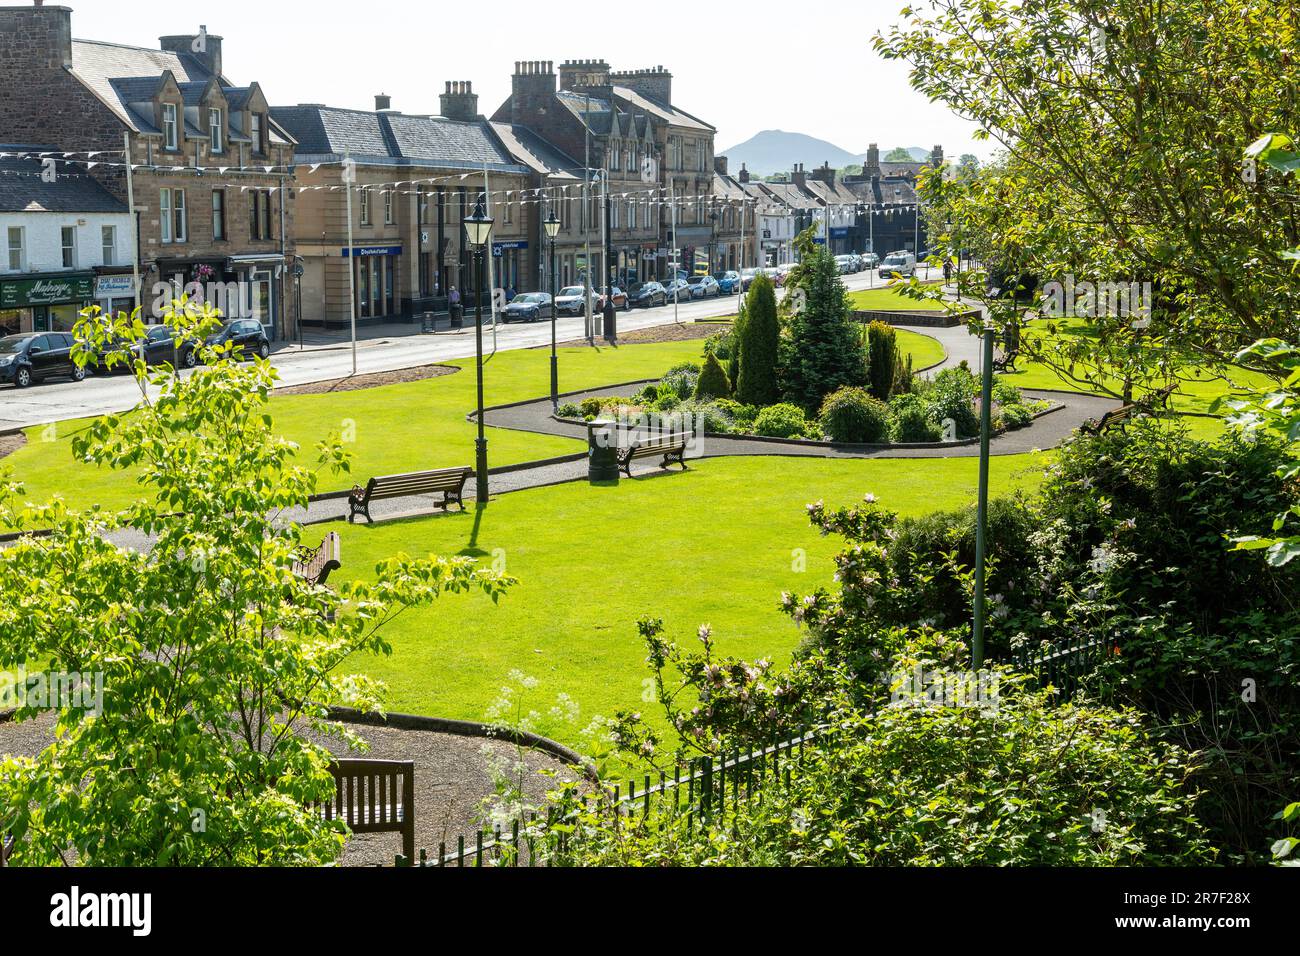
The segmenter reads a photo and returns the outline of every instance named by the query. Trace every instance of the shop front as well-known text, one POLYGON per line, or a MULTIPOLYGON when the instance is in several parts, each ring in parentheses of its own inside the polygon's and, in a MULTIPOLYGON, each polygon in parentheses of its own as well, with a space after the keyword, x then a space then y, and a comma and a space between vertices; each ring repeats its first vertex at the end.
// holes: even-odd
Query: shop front
POLYGON ((356 314, 358 321, 374 321, 402 316, 403 301, 398 284, 403 250, 402 245, 343 248, 342 255, 351 260, 356 300, 356 314))
POLYGON ((59 273, 27 275, 20 279, 0 279, 0 327, 6 334, 33 331, 70 331, 79 319, 81 311, 93 304, 95 279, 93 273, 81 273, 59 273))
POLYGON ((103 315, 112 316, 122 313, 129 317, 135 308, 134 292, 135 284, 131 274, 101 274, 96 277, 94 291, 95 305, 99 306, 103 315))
POLYGON ((530 282, 524 271, 529 241, 521 239, 493 241, 492 246, 494 277, 497 287, 508 290, 513 289, 517 292, 538 291, 520 283, 530 282))

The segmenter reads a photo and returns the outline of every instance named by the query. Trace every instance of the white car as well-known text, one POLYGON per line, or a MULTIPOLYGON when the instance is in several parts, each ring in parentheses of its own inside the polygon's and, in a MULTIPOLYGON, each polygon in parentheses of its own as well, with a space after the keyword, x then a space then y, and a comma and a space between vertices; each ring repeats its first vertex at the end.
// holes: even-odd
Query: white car
MULTIPOLYGON (((555 299, 555 310, 558 315, 583 315, 586 310, 584 296, 584 286, 572 286, 562 289, 555 299)), ((592 311, 596 312, 596 294, 591 292, 592 311)))

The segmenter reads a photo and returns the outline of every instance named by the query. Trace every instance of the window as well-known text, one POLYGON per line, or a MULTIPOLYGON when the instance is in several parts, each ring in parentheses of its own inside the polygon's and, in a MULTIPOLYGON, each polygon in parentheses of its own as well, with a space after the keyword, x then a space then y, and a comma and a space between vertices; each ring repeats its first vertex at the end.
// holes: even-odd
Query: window
POLYGON ((422 185, 418 187, 418 216, 420 225, 428 224, 429 220, 429 198, 427 188, 422 185))
POLYGON ((360 214, 360 224, 365 225, 370 225, 370 191, 369 187, 364 187, 359 190, 360 214))
POLYGON ((509 225, 513 223, 513 203, 507 199, 503 204, 503 224, 509 225))
POLYGON ((160 193, 160 217, 161 241, 165 243, 180 243, 186 241, 187 231, 187 221, 184 189, 164 189, 160 193))
POLYGON ((66 269, 72 269, 76 268, 76 228, 66 226, 61 228, 62 266, 66 269))
POLYGON ((617 171, 621 169, 621 157, 620 148, 617 143, 612 143, 610 149, 610 156, 609 169, 612 171, 617 171))
POLYGON ((177 107, 173 104, 163 104, 162 109, 164 148, 168 150, 178 150, 177 111, 177 107))
POLYGON ((9 227, 8 232, 8 267, 10 271, 22 271, 25 267, 25 254, 24 231, 23 227, 9 227))
POLYGON ((109 266, 116 264, 116 227, 111 225, 101 226, 102 265, 109 266))
POLYGON ((390 225, 394 223, 393 190, 384 190, 383 194, 384 198, 384 223, 390 225))
POLYGON ((219 154, 223 152, 224 135, 223 112, 219 109, 209 109, 209 120, 211 151, 214 154, 219 154))
POLYGON ((273 238, 273 225, 271 205, 271 193, 267 190, 250 190, 250 238, 257 240, 268 240, 273 238))
POLYGON ((263 115, 259 113, 250 113, 250 137, 252 141, 254 152, 263 156, 266 152, 266 142, 264 132, 265 128, 263 115))
POLYGON ((224 240, 226 236, 225 191, 221 189, 214 189, 211 198, 212 222, 212 234, 214 240, 224 240))

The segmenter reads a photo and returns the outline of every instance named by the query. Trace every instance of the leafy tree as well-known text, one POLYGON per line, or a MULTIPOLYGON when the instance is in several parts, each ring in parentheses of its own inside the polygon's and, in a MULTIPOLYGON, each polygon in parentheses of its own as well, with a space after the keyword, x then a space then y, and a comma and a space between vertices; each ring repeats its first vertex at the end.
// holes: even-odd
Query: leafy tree
POLYGON ((908 149, 901 147, 896 147, 888 152, 882 161, 889 162, 902 162, 906 163, 914 161, 912 155, 908 149))
POLYGON ((725 371, 714 354, 708 353, 694 391, 694 396, 696 400, 706 401, 717 398, 729 398, 731 394, 731 384, 725 371))
MULTIPOLYGON (((346 833, 340 821, 325 821, 312 805, 332 794, 328 750, 301 735, 305 728, 357 742, 328 716, 330 704, 378 710, 382 689, 372 680, 339 672, 355 654, 391 654, 383 627, 403 610, 449 593, 481 588, 495 600, 511 582, 464 559, 392 557, 378 566, 376 583, 327 588, 310 585, 293 570, 302 532, 292 518, 316 489, 317 473, 295 463, 296 446, 273 433, 268 404, 275 373, 267 362, 231 362, 230 347, 207 348, 203 338, 220 323, 214 312, 184 307, 165 319, 179 337, 194 342, 205 364, 185 378, 132 363, 142 402, 130 413, 96 419, 73 439, 77 460, 136 473, 143 498, 125 509, 72 511, 59 498, 45 504, 24 503, 21 483, 0 483, 0 524, 22 531, 50 529, 44 538, 26 534, 0 554, 0 669, 14 670, 40 661, 51 673, 102 687, 102 700, 24 696, 16 720, 57 713, 57 738, 36 758, 7 757, 0 765, 0 830, 16 836, 15 864, 54 865, 318 865, 336 859, 346 833), (149 538, 149 553, 117 547, 109 536, 129 529, 149 538)), ((109 343, 143 338, 139 315, 108 320, 92 309, 76 328, 78 363, 109 353, 109 343)), ((348 469, 342 445, 332 438, 318 445, 320 467, 333 472, 348 469)))
POLYGON ((777 366, 780 346, 780 329, 774 288, 769 278, 762 272, 755 276, 748 291, 745 306, 745 319, 738 336, 740 357, 738 375, 734 380, 738 402, 761 406, 774 403, 781 397, 777 366))
MULTIPOLYGON (((1143 0, 1045 0, 1031 4, 1000 0, 930 0, 907 9, 905 22, 875 39, 880 54, 910 63, 912 85, 978 125, 1009 152, 1008 173, 970 196, 953 220, 956 228, 989 236, 995 252, 1017 259, 1009 267, 1050 279, 1072 274, 1088 282, 1121 279, 1151 282, 1154 294, 1153 322, 1146 329, 1122 322, 1108 332, 1107 350, 1190 353, 1221 364, 1261 337, 1288 338, 1300 309, 1300 291, 1282 250, 1300 245, 1300 226, 1294 191, 1277 171, 1243 162, 1242 149, 1267 129, 1300 129, 1300 101, 1293 84, 1283 80, 1294 60, 1300 8, 1267 0, 1174 0, 1154 6, 1143 0)), ((1275 375, 1265 355, 1246 359, 1275 375)))
POLYGON ((877 399, 888 401, 893 394, 899 359, 895 330, 889 324, 874 320, 867 326, 868 344, 868 364, 870 391, 877 399))
POLYGON ((782 387, 787 400, 802 407, 810 414, 817 414, 826 395, 843 386, 860 386, 866 384, 866 368, 859 327, 852 319, 847 291, 834 258, 825 247, 813 245, 807 235, 806 252, 799 268, 791 272, 788 281, 792 288, 783 305, 789 314, 789 335, 784 341, 781 363, 782 387))

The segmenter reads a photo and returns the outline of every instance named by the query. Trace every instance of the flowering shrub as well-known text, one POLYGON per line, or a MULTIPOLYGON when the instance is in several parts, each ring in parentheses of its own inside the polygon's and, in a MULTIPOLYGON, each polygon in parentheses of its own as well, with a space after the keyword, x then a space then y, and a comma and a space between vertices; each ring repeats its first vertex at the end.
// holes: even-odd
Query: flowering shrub
POLYGON ((851 443, 879 443, 887 440, 889 431, 888 410, 884 403, 870 395, 865 389, 850 386, 841 388, 829 395, 822 406, 819 418, 821 427, 833 441, 851 443))

